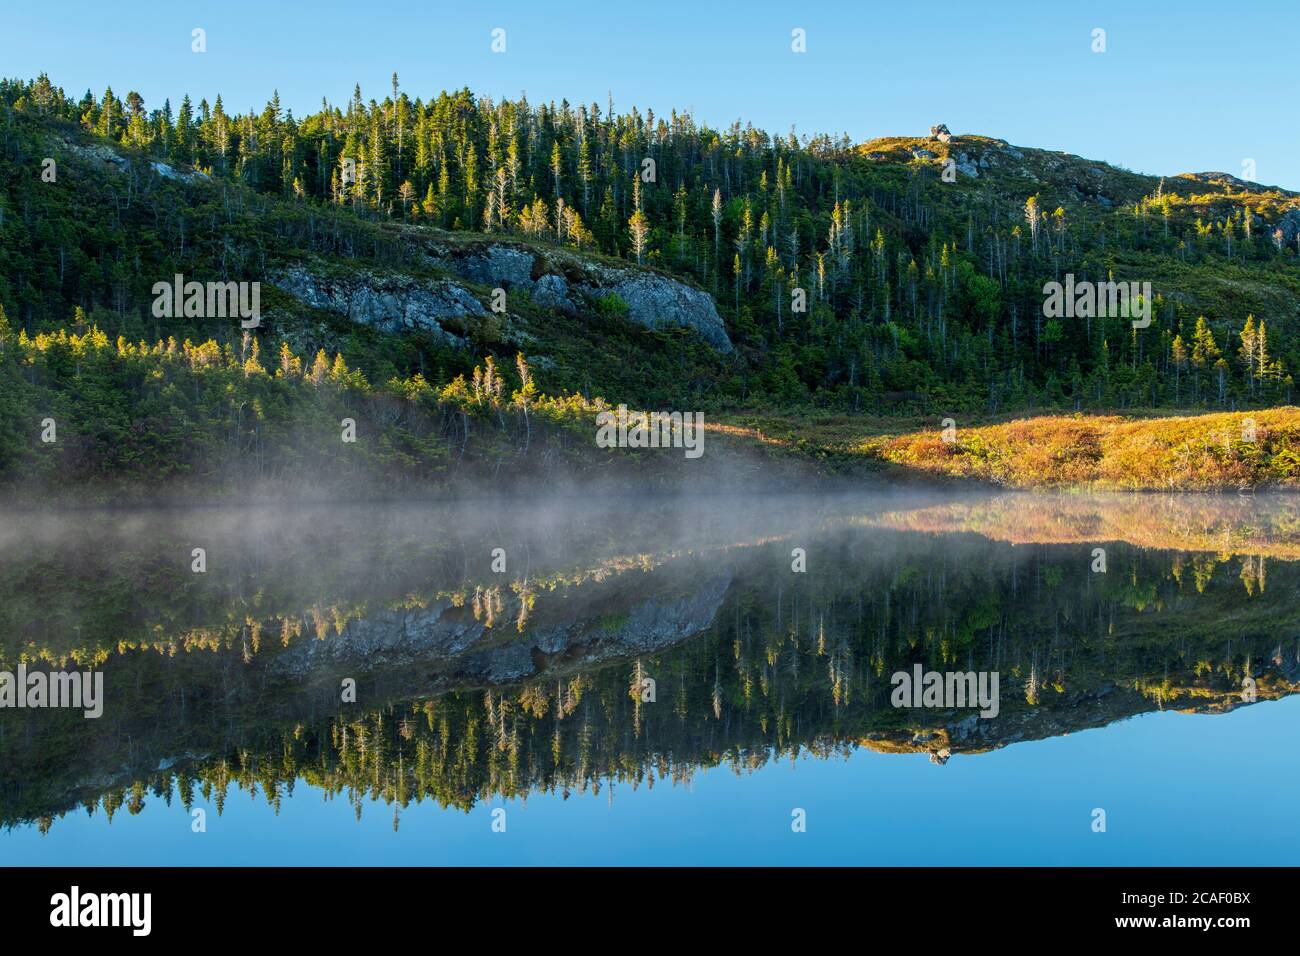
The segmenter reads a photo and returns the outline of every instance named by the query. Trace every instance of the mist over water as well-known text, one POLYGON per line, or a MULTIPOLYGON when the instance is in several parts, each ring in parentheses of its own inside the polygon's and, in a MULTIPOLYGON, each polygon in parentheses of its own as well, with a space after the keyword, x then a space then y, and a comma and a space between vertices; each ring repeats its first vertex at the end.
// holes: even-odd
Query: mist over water
MULTIPOLYGON (((1024 778, 1068 761, 1114 794, 1111 819, 1200 792, 1205 813, 1231 813, 1232 792, 1205 780, 1276 748, 1269 726, 1294 735, 1292 695, 1300 684, 1300 621, 1293 597, 1300 580, 1300 500, 1287 496, 1108 496, 917 492, 736 495, 711 494, 484 499, 413 505, 302 506, 0 514, 0 670, 102 672, 105 712, 93 721, 70 709, 0 709, 0 849, 27 861, 89 862, 112 849, 118 862, 308 862, 321 847, 348 847, 380 817, 399 859, 435 831, 456 836, 455 862, 494 862, 512 857, 471 837, 470 823, 489 839, 489 808, 552 817, 552 843, 535 833, 515 846, 595 862, 628 862, 596 838, 616 790, 628 806, 621 819, 663 839, 637 840, 640 862, 698 862, 708 857, 673 836, 724 820, 785 860, 791 807, 838 807, 869 766, 875 800, 889 793, 900 828, 924 828, 929 805, 968 773, 977 777, 986 825, 1012 836, 1026 820, 1006 790, 1051 788, 1024 778), (996 717, 953 699, 899 707, 895 674, 998 675, 996 717), (1135 734, 1173 768, 1133 789, 1135 734), (208 832, 191 833, 192 810, 206 811, 208 832), (192 856, 175 859, 175 842, 193 837, 192 856)), ((1186 862, 1217 861, 1229 850, 1193 819, 1171 814, 1147 838, 1190 847, 1186 862)), ((1265 841, 1261 822, 1254 860, 1267 862, 1300 848, 1298 829, 1285 823, 1265 841)), ((802 862, 853 862, 846 847, 810 839, 802 862)), ((973 854, 986 838, 973 822, 948 837, 973 854)), ((1099 862, 1097 844, 1066 842, 1073 862, 1099 862)), ((1280 774, 1269 799, 1298 797, 1295 774, 1280 774)), ((1061 810, 1088 836, 1090 805, 1061 810)), ((1118 857, 1138 849, 1105 833, 1118 857)), ((722 838, 715 859, 742 851, 722 838)))

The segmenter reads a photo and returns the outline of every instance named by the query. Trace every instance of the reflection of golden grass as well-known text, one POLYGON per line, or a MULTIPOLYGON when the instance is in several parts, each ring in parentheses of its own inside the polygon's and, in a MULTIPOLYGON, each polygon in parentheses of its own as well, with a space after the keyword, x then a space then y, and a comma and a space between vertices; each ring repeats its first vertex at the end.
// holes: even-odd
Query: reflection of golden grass
POLYGON ((1084 497, 1050 495, 1010 494, 988 500, 885 513, 861 519, 862 523, 900 530, 932 533, 975 532, 987 538, 1018 544, 1065 544, 1121 541, 1143 548, 1205 552, 1224 555, 1253 555, 1300 561, 1300 498, 1116 494, 1084 497))
MULTIPOLYGON (((1132 689, 1147 703, 1131 698, 1100 720, 1073 716, 1068 708, 1041 708, 1043 721, 1035 726, 1034 719, 1039 709, 1017 714, 1012 729, 1020 732, 1013 737, 978 737, 955 740, 940 715, 928 724, 920 717, 915 725, 904 728, 873 731, 857 738, 856 745, 883 754, 956 754, 975 755, 1004 747, 1015 742, 1047 739, 1094 727, 1106 726, 1131 715, 1147 713, 1158 709, 1186 714, 1210 715, 1228 713, 1244 705, 1240 691, 1217 690, 1201 686, 1177 686, 1166 681, 1157 686, 1139 681, 1132 689)), ((1300 691, 1300 684, 1281 677, 1262 677, 1258 690, 1258 703, 1283 699, 1300 691)))
POLYGON ((1077 486, 1130 490, 1211 490, 1273 486, 1300 487, 1300 408, 1285 407, 1246 412, 1132 420, 1117 416, 1047 416, 967 429, 958 428, 955 441, 943 443, 939 430, 868 439, 853 447, 854 452, 948 477, 972 478, 1012 487, 1054 487, 1077 486))

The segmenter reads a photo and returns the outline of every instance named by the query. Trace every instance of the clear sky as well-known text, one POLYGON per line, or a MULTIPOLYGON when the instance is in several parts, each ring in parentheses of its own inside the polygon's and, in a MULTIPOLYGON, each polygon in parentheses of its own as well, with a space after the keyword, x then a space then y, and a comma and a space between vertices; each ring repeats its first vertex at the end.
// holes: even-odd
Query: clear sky
POLYGON ((617 108, 689 109, 715 127, 739 119, 774 132, 849 134, 856 141, 879 135, 921 134, 940 121, 957 133, 985 133, 1019 144, 1059 149, 1157 174, 1214 170, 1243 175, 1243 160, 1254 159, 1257 181, 1300 190, 1300 4, 1293 0, 1134 0, 1070 3, 1059 0, 786 2, 563 2, 246 2, 23 2, 0 0, 0 74, 29 78, 44 70, 70 93, 138 90, 150 108, 188 92, 195 101, 221 93, 227 109, 261 108, 275 88, 297 115, 318 108, 322 96, 342 104, 358 82, 365 98, 383 99, 394 70, 411 97, 466 85, 479 94, 604 103, 611 92, 617 108), (191 29, 206 30, 207 53, 191 53, 191 29), (791 52, 791 30, 806 30, 807 53, 791 52), (491 52, 491 30, 505 29, 506 53, 491 52), (1095 28, 1105 29, 1106 52, 1092 52, 1095 28))

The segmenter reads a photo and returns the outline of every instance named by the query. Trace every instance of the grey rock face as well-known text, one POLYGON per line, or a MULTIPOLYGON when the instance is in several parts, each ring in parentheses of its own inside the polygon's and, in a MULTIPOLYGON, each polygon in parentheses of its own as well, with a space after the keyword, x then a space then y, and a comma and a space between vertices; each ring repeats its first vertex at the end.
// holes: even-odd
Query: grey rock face
POLYGON ((630 610, 625 621, 620 627, 599 631, 600 646, 623 653, 644 654, 664 649, 700 631, 711 623, 731 582, 730 574, 724 574, 698 583, 691 592, 672 600, 652 600, 637 605, 630 610))
POLYGON ((951 736, 960 741, 964 740, 977 732, 980 718, 978 714, 972 714, 950 726, 950 732, 951 736))
POLYGON ((951 135, 948 127, 944 124, 939 124, 930 128, 931 139, 946 143, 951 141, 951 135))
POLYGON ((627 319, 651 329, 682 327, 695 329, 707 343, 720 351, 729 353, 734 349, 711 295, 670 277, 638 269, 618 267, 588 259, 570 251, 557 249, 547 255, 552 262, 539 262, 537 252, 502 241, 465 253, 450 245, 444 247, 431 242, 430 262, 473 282, 494 287, 527 289, 537 305, 568 313, 578 313, 580 298, 591 308, 613 292, 629 304, 627 319), (564 276, 556 268, 556 264, 563 266, 564 276))
POLYGON ((956 168, 960 174, 973 178, 978 178, 979 174, 978 166, 972 161, 968 154, 964 153, 959 153, 957 157, 956 168))
MULTIPOLYGON (((64 139, 64 149, 82 159, 100 162, 109 165, 115 172, 125 172, 131 167, 131 160, 110 147, 102 144, 84 145, 64 139)), ((165 179, 183 182, 206 181, 211 179, 205 172, 180 170, 166 163, 158 161, 152 161, 147 164, 156 174, 165 179)))
POLYGON ((385 331, 427 330, 452 345, 465 346, 465 339, 443 328, 443 320, 469 316, 478 317, 486 315, 486 310, 474 295, 463 287, 446 280, 420 281, 403 277, 376 276, 362 273, 346 277, 324 277, 299 266, 290 268, 272 280, 275 286, 313 307, 345 315, 353 321, 385 331))
POLYGON ((120 171, 125 171, 129 166, 129 160, 108 146, 100 145, 83 146, 72 142, 66 142, 66 148, 72 153, 84 159, 95 160, 112 165, 120 171))
POLYGON ((189 182, 197 180, 207 180, 211 178, 205 173, 196 171, 192 172, 182 172, 163 162, 155 161, 150 164, 154 171, 163 178, 171 180, 189 182))
POLYGON ((1280 218, 1275 228, 1281 230, 1284 245, 1289 245, 1295 243, 1300 232, 1300 209, 1291 209, 1280 218))
POLYGON ((529 645, 520 643, 497 648, 470 656, 463 662, 462 672, 493 684, 506 683, 519 680, 533 674, 535 667, 532 656, 532 649, 529 645))
POLYGON ((487 285, 508 287, 519 286, 531 289, 533 285, 532 274, 534 256, 524 250, 500 245, 493 245, 485 253, 464 258, 456 271, 472 281, 487 285))
POLYGON ((543 275, 534 285, 532 296, 534 302, 543 307, 565 312, 575 311, 576 307, 569 296, 569 289, 567 281, 561 275, 543 275))
POLYGON ((720 351, 730 352, 734 349, 712 299, 707 293, 655 274, 624 272, 623 277, 610 287, 583 286, 580 291, 596 300, 613 292, 628 304, 627 316, 632 321, 655 330, 676 327, 694 328, 705 341, 720 351))

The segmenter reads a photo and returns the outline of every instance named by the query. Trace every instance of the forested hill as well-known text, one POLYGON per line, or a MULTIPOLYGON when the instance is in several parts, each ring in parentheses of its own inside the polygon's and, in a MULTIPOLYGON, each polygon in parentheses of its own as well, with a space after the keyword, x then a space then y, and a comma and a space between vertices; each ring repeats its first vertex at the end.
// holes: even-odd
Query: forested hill
MULTIPOLYGON (((542 389, 693 408, 821 406, 852 411, 1003 412, 1027 408, 1242 408, 1289 402, 1300 357, 1300 195, 1216 172, 1148 177, 1080 158, 967 135, 883 139, 856 146, 845 138, 774 135, 740 124, 713 130, 686 114, 477 98, 468 90, 414 97, 394 80, 380 101, 361 94, 299 118, 273 98, 258 113, 229 113, 220 96, 146 104, 136 92, 70 97, 43 77, 0 82, 0 299, 14 334, 95 328, 128 341, 209 336, 243 362, 249 347, 236 322, 152 317, 153 285, 178 273, 199 279, 267 282, 266 321, 253 338, 267 356, 286 344, 305 359, 324 348, 377 383, 417 374, 439 386, 492 354, 502 369, 527 350, 542 389), (391 295, 394 282, 434 284, 446 272, 427 244, 449 241, 445 233, 476 233, 480 252, 536 250, 503 319, 469 304, 465 322, 440 330, 353 328, 320 312, 332 281, 391 295), (714 298, 723 329, 706 342, 707 310, 669 326, 629 321, 626 297, 612 293, 584 301, 541 297, 534 279, 550 268, 574 278, 575 263, 588 262, 621 289, 639 274, 676 277, 675 302, 702 291, 714 298), (1151 282, 1154 321, 1140 330, 1126 317, 1043 318, 1044 283, 1077 280, 1151 282), (309 268, 311 289, 283 280, 289 267, 309 268)), ((467 290, 485 302, 499 275, 467 290)))

